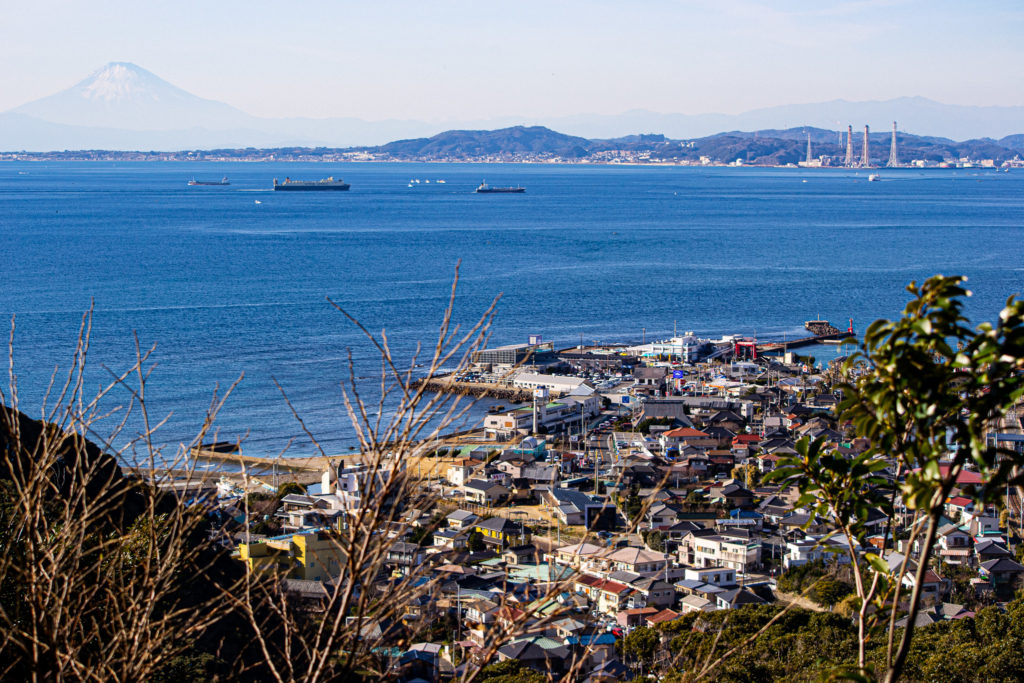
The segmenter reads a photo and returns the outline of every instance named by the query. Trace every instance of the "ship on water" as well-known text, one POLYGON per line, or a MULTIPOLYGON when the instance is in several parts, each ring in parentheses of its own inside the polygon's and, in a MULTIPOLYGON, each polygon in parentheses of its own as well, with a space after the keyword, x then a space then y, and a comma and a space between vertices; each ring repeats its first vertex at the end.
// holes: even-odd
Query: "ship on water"
POLYGON ((187 184, 190 186, 224 186, 231 185, 226 176, 219 181, 202 181, 193 179, 189 180, 187 184))
POLYGON ((280 183, 276 177, 273 182, 273 189, 276 191, 325 191, 329 190, 338 191, 346 191, 350 189, 350 184, 346 183, 341 179, 336 179, 332 176, 327 178, 316 181, 307 181, 293 180, 286 177, 283 183, 280 183))
POLYGON ((525 193, 525 188, 521 186, 494 187, 487 185, 486 181, 483 181, 480 186, 476 187, 475 193, 525 193))

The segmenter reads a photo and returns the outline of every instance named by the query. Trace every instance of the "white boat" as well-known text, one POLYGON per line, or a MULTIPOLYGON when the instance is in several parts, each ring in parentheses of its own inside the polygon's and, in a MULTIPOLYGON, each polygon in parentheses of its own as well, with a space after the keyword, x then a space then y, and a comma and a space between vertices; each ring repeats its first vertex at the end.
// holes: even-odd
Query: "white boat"
POLYGON ((869 182, 873 182, 880 181, 880 175, 878 174, 871 174, 867 177, 869 182))
POLYGON ((440 184, 443 184, 447 182, 443 179, 438 179, 436 182, 440 184))
POLYGON ((254 204, 259 205, 263 203, 259 200, 255 200, 254 203, 254 204))

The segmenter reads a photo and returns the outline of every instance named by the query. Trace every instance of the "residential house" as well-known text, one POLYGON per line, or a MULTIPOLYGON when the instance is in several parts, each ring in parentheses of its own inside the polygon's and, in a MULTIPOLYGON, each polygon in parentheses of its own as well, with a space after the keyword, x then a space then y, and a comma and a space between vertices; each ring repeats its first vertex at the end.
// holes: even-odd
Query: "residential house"
POLYGON ((664 451, 673 448, 680 449, 687 446, 691 446, 701 448, 714 448, 718 443, 717 439, 702 431, 695 429, 686 427, 682 427, 662 432, 660 439, 661 446, 664 451))
POLYGON ((981 563, 979 570, 980 575, 990 581, 992 585, 997 591, 1007 589, 1013 586, 1020 575, 1024 573, 1024 566, 1006 556, 981 563))
POLYGON ((653 628, 657 627, 659 624, 669 622, 677 619, 681 614, 671 609, 663 609, 655 614, 647 617, 645 620, 647 626, 653 628))
POLYGON ((447 528, 434 531, 432 535, 433 539, 433 544, 435 548, 457 551, 465 550, 468 546, 468 536, 469 530, 460 530, 453 528, 447 528))
POLYGON ((691 612, 712 611, 716 611, 718 608, 716 601, 701 596, 696 594, 691 594, 683 597, 680 602, 681 613, 686 614, 691 612))
POLYGON ((829 563, 849 564, 850 558, 845 540, 838 537, 806 536, 805 538, 788 540, 786 544, 785 554, 783 558, 783 566, 786 570, 819 560, 829 563))
POLYGON ((721 566, 715 567, 694 568, 686 567, 684 575, 685 580, 693 581, 725 587, 736 586, 736 571, 730 568, 721 566))
POLYGON ((413 568, 417 567, 423 562, 425 555, 424 549, 420 546, 416 544, 403 542, 397 542, 388 547, 384 564, 397 572, 407 575, 412 573, 413 568))
POLYGON ((280 573, 289 578, 327 582, 340 576, 346 555, 337 536, 326 532, 305 532, 294 534, 290 537, 269 539, 239 544, 239 560, 247 563, 252 571, 266 573, 280 573))
POLYGON ((649 528, 654 529, 671 526, 677 523, 679 520, 678 516, 679 510, 663 503, 656 503, 651 505, 646 514, 645 519, 649 528))
POLYGON ((469 511, 458 509, 448 514, 445 519, 449 529, 460 531, 470 528, 480 519, 477 515, 469 511))
POLYGON ((709 499, 714 502, 719 501, 723 503, 730 508, 748 508, 752 506, 753 502, 753 493, 738 483, 729 483, 723 486, 712 487, 709 492, 709 499))
POLYGON ((610 571, 628 571, 643 576, 656 576, 660 574, 664 574, 671 564, 669 556, 665 554, 638 548, 626 547, 613 552, 603 558, 610 571))
POLYGON ((624 584, 590 575, 584 574, 575 579, 574 588, 577 592, 586 594, 595 604, 597 611, 614 617, 621 611, 626 608, 627 600, 632 591, 630 587, 624 584))
POLYGON ((652 607, 629 608, 621 611, 616 616, 616 622, 620 627, 631 629, 645 624, 645 619, 658 613, 659 610, 652 607))
POLYGON ((549 556, 549 560, 557 564, 575 569, 589 568, 592 562, 610 552, 607 548, 593 544, 583 542, 577 544, 569 545, 558 548, 554 551, 553 556, 549 556))
POLYGON ((967 562, 971 556, 971 536, 954 524, 947 524, 938 529, 937 536, 937 548, 939 556, 946 562, 950 564, 959 564, 967 562))
POLYGON ((497 658, 499 662, 513 659, 530 668, 545 675, 550 673, 557 678, 565 671, 570 653, 569 649, 560 642, 541 636, 536 636, 508 643, 497 650, 497 658))
POLYGON ((543 496, 544 501, 548 506, 552 513, 561 523, 569 525, 583 525, 589 528, 596 528, 595 522, 603 510, 607 507, 609 512, 613 512, 613 505, 602 500, 573 489, 551 488, 543 496))
POLYGON ((453 486, 462 487, 472 478, 475 471, 482 466, 481 462, 472 458, 461 458, 453 462, 447 469, 446 478, 453 486))
POLYGON ((501 517, 491 517, 475 525, 474 530, 482 535, 483 541, 488 544, 502 549, 510 545, 524 545, 529 542, 530 536, 521 523, 501 517))
POLYGON ((495 505, 508 497, 511 493, 508 488, 494 481, 478 479, 472 479, 464 484, 462 487, 467 500, 476 504, 490 506, 495 505))
POLYGON ((676 598, 675 589, 671 583, 660 578, 642 577, 627 583, 634 590, 629 599, 629 605, 634 608, 641 607, 654 607, 659 610, 674 605, 676 598))
POLYGON ((745 574, 761 566, 761 543, 732 539, 721 536, 708 536, 695 538, 693 564, 697 567, 712 567, 723 566, 735 569, 738 573, 745 574))
POLYGON ((1003 544, 996 540, 992 539, 985 539, 977 542, 974 547, 974 552, 976 561, 979 565, 990 560, 1002 558, 1013 558, 1014 556, 1003 544))
POLYGON ((767 603, 764 599, 749 590, 742 588, 738 588, 721 592, 716 595, 716 602, 718 609, 733 609, 747 605, 758 605, 767 603))

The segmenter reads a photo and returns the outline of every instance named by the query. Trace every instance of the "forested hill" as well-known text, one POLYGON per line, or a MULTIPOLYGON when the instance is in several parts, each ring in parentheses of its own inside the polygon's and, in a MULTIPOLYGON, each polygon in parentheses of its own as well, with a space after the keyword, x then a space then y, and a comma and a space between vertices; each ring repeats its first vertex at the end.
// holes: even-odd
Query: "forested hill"
MULTIPOLYGON (((657 134, 637 135, 611 139, 588 139, 567 135, 539 126, 527 127, 518 126, 490 131, 447 131, 429 138, 396 141, 379 147, 360 148, 366 151, 402 160, 460 159, 465 158, 544 156, 575 160, 608 155, 613 152, 644 153, 663 160, 697 160, 704 156, 716 161, 742 159, 744 163, 775 165, 800 162, 806 158, 808 134, 811 139, 812 157, 827 156, 840 158, 845 155, 845 134, 817 128, 797 128, 748 132, 734 131, 691 140, 673 140, 657 134)), ((900 160, 920 159, 930 162, 954 161, 963 158, 1003 161, 1024 154, 1024 135, 1015 135, 996 140, 986 138, 962 141, 897 133, 900 160)), ((884 165, 888 158, 891 132, 870 133, 869 150, 871 159, 875 164, 884 165)), ((854 150, 857 160, 861 155, 863 133, 854 130, 854 150)))
POLYGON ((480 157, 495 155, 515 155, 544 154, 576 159, 588 155, 593 146, 592 140, 563 134, 540 126, 525 127, 517 126, 495 130, 459 130, 447 131, 431 137, 396 141, 373 149, 401 158, 480 157))

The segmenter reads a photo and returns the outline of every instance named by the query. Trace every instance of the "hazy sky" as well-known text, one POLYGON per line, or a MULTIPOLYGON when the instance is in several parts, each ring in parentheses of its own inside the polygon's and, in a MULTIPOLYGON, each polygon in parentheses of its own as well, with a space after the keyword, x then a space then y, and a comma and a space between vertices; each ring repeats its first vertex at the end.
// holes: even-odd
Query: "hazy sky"
POLYGON ((541 116, 620 112, 636 108, 678 113, 739 113, 756 107, 837 99, 864 100, 919 95, 955 104, 1024 105, 1024 3, 1019 0, 815 0, 780 2, 745 0, 528 0, 304 1, 223 0, 195 2, 0 0, 0 111, 69 87, 109 61, 131 61, 196 95, 221 100, 257 116, 353 116, 363 118, 468 119, 510 115, 541 116))

